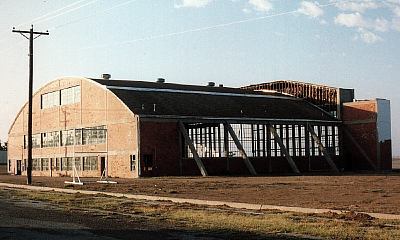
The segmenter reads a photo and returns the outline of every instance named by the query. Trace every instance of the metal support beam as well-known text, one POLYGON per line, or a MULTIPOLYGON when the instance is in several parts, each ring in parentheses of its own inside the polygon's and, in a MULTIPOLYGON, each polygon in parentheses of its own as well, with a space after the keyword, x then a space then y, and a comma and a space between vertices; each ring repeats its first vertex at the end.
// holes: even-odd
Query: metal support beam
POLYGON ((309 124, 307 124, 307 129, 311 135, 315 142, 318 146, 320 150, 323 154, 324 157, 331 168, 334 172, 339 173, 339 171, 337 167, 331 158, 329 154, 314 131, 313 126, 312 126, 309 124))
POLYGON ((229 141, 228 137, 229 139, 229 134, 227 129, 225 125, 223 126, 224 138, 224 156, 226 159, 226 165, 227 163, 226 168, 227 172, 231 171, 230 170, 229 159, 229 141))
POLYGON ((188 134, 184 125, 180 120, 179 122, 179 128, 181 132, 184 137, 186 143, 189 147, 193 155, 195 161, 203 177, 204 176, 208 176, 208 174, 205 168, 203 163, 200 158, 195 148, 193 143, 188 134))
POLYGON ((360 152, 362 155, 368 162, 373 168, 375 171, 378 170, 377 166, 375 165, 371 159, 367 154, 365 151, 358 143, 354 138, 350 132, 346 127, 343 127, 344 132, 346 135, 351 141, 360 152))
POLYGON ((249 171, 252 175, 257 175, 257 174, 245 151, 237 136, 229 123, 224 123, 225 128, 226 128, 231 136, 240 152, 249 171))
POLYGON ((268 127, 270 130, 270 131, 274 136, 275 142, 277 142, 279 144, 281 151, 285 156, 289 164, 292 169, 296 174, 300 174, 300 172, 297 166, 290 155, 282 140, 278 134, 276 130, 272 125, 268 125, 268 127))

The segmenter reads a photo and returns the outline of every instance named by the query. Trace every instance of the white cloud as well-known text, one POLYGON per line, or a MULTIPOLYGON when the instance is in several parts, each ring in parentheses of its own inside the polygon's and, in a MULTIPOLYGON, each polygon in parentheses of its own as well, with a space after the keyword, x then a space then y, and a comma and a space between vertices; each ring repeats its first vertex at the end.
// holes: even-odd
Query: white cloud
POLYGON ((395 6, 397 7, 394 7, 392 11, 393 11, 393 12, 396 16, 400 17, 400 6, 395 6))
POLYGON ((372 32, 364 29, 363 28, 359 28, 358 31, 360 39, 366 43, 371 44, 378 42, 380 42, 384 40, 379 36, 372 32))
POLYGON ((347 13, 342 13, 335 17, 334 21, 335 23, 336 24, 348 27, 360 27, 364 28, 367 25, 363 17, 360 13, 356 12, 358 13, 353 13, 345 14, 347 13))
POLYGON ((322 19, 318 22, 322 25, 328 25, 328 22, 326 20, 322 19))
POLYGON ((315 18, 322 16, 324 13, 324 12, 317 2, 314 3, 309 1, 302 1, 299 9, 298 10, 299 13, 315 18))
POLYGON ((270 11, 273 7, 271 2, 268 0, 249 0, 249 4, 252 5, 255 10, 261 12, 266 12, 270 11))
POLYGON ((371 26, 374 30, 382 32, 385 32, 389 30, 389 23, 386 19, 382 18, 377 18, 372 24, 371 26))
POLYGON ((394 29, 395 31, 399 31, 400 33, 400 18, 396 18, 392 19, 392 27, 391 25, 392 29, 394 29))
POLYGON ((204 7, 213 1, 214 0, 181 0, 181 2, 177 4, 175 4, 175 8, 187 7, 198 8, 204 7))
POLYGON ((248 14, 252 11, 251 10, 247 8, 243 8, 242 11, 243 13, 248 14))
MULTIPOLYGON (((351 1, 346 1, 338 2, 334 5, 341 10, 345 11, 362 12, 360 13, 367 11, 365 10, 376 9, 380 7, 380 6, 376 1, 372 0, 355 0, 351 1)), ((331 0, 331 2, 336 2, 336 0, 331 0)))
POLYGON ((389 25, 390 27, 389 21, 388 21, 384 18, 377 18, 374 20, 369 20, 364 18, 361 13, 355 12, 357 13, 342 13, 336 16, 334 20, 335 24, 336 24, 351 28, 360 28, 373 30, 381 32, 385 32, 389 30, 389 25))

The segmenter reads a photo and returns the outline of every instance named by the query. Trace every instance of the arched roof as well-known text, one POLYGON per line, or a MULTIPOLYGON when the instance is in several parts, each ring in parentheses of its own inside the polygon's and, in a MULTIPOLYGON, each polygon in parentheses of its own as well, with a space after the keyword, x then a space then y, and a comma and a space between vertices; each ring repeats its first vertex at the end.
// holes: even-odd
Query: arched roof
MULTIPOLYGON (((84 81, 88 81, 111 92, 134 114, 148 118, 198 118, 221 119, 262 119, 285 120, 324 121, 339 122, 328 113, 304 100, 278 93, 268 92, 259 92, 236 88, 202 86, 127 80, 115 80, 93 79, 81 77, 63 77, 48 83, 36 91, 35 90, 34 96, 50 85, 57 81, 74 79, 84 81)), ((14 120, 9 129, 9 134, 20 114, 28 103, 25 103, 14 120)))
POLYGON ((328 113, 313 105, 308 102, 301 99, 277 93, 268 93, 258 92, 236 88, 188 85, 139 81, 117 80, 91 79, 104 86, 116 95, 133 113, 143 117, 154 118, 205 118, 218 119, 222 118, 227 119, 263 119, 286 120, 333 121, 338 121, 328 113))

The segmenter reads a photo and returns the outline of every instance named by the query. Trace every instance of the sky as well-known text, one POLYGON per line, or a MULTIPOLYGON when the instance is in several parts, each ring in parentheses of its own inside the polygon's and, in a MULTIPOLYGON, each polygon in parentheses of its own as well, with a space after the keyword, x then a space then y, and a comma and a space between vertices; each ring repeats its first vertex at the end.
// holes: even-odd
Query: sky
POLYGON ((357 99, 385 98, 391 100, 392 134, 392 147, 395 156, 400 156, 400 83, 400 0, 320 0, 314 1, 278 0, 78 0, 0 0, 0 68, 1 72, 0 103, 0 140, 5 141, 11 124, 28 97, 28 39, 11 31, 13 27, 20 30, 28 30, 33 23, 35 31, 49 31, 50 35, 37 38, 34 42, 34 90, 59 77, 68 76, 100 77, 102 73, 110 73, 113 79, 129 79, 154 81, 160 77, 165 78, 167 82, 204 85, 210 81, 232 87, 236 87, 275 80, 294 80, 345 88, 353 88, 357 99))

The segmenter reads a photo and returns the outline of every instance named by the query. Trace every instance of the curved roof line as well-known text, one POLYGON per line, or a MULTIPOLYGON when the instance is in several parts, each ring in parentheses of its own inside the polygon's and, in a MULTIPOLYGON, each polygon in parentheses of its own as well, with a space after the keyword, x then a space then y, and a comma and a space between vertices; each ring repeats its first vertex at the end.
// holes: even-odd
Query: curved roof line
MULTIPOLYGON (((35 97, 39 92, 55 82, 67 79, 72 79, 90 82, 91 83, 107 91, 117 98, 128 111, 134 116, 136 115, 132 112, 132 111, 121 99, 103 85, 95 81, 90 78, 77 76, 68 76, 66 77, 60 77, 47 83, 46 84, 35 91, 32 97, 35 97)), ((16 121, 19 117, 24 109, 28 103, 28 101, 25 102, 25 103, 17 114, 9 128, 8 132, 8 136, 9 135, 14 126, 16 121)))

